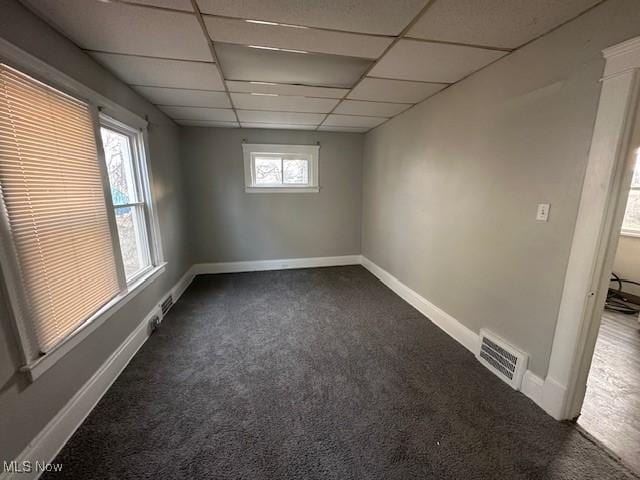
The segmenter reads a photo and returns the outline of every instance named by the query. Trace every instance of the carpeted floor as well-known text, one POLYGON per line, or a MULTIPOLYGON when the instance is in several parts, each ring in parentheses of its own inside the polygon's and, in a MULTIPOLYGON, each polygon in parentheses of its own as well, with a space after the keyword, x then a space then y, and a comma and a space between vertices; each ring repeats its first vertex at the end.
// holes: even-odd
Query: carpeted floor
POLYGON ((571 426, 554 421, 531 402, 492 375, 467 351, 359 266, 202 276, 197 278, 154 335, 147 342, 56 459, 64 465, 62 474, 45 478, 178 479, 466 479, 622 479, 634 476, 571 426))

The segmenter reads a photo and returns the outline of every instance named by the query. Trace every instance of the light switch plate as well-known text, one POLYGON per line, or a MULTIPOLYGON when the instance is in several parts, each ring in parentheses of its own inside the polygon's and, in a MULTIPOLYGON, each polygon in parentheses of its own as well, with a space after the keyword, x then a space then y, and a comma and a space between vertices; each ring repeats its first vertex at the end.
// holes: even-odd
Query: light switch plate
POLYGON ((548 221, 550 206, 550 204, 546 203, 540 203, 542 204, 538 204, 537 209, 536 220, 545 222, 548 221))

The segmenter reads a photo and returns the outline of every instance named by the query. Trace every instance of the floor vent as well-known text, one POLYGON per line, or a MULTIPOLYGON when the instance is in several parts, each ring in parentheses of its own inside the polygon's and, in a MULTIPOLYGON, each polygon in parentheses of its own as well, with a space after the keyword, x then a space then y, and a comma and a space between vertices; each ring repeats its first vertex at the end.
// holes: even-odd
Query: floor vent
POLYGON ((527 367, 528 355, 505 342, 487 330, 481 329, 480 334, 480 343, 478 351, 476 355, 479 361, 500 378, 510 385, 515 389, 519 389, 521 384, 522 378, 527 367))
POLYGON ((173 297, 174 296, 170 295, 162 302, 161 306, 162 316, 164 317, 173 305, 173 297))

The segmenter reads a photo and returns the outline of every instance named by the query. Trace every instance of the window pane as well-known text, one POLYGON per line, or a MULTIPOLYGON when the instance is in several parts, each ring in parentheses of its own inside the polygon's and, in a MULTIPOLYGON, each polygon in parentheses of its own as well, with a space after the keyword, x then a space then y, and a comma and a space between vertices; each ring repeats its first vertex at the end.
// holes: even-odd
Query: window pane
POLYGON ((272 157, 255 157, 255 181, 256 185, 282 184, 282 174, 281 170, 282 166, 281 159, 272 157))
POLYGON ((623 225, 623 229, 628 230, 636 230, 640 231, 640 190, 631 190, 628 198, 623 225))
POLYGON ((133 162, 131 141, 129 137, 121 133, 102 127, 101 134, 105 154, 105 158, 110 182, 113 204, 118 205, 136 202, 137 198, 132 167, 133 162))
POLYGON ((283 175, 285 184, 309 184, 308 169, 308 161, 300 159, 283 159, 283 175))
POLYGON ((115 209, 117 227, 124 268, 127 279, 131 278, 138 272, 150 265, 150 261, 146 246, 147 245, 142 207, 138 206, 136 207, 123 207, 115 209))
POLYGON ((632 180, 632 187, 640 187, 640 169, 639 165, 640 161, 640 154, 638 154, 636 158, 636 161, 633 175, 632 180))

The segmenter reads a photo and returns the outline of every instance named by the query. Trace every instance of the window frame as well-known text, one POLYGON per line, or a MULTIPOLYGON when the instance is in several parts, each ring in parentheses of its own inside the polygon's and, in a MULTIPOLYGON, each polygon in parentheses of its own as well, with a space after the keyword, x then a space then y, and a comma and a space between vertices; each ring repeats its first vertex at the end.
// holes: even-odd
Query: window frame
MULTIPOLYGON (((635 177, 635 171, 640 169, 640 149, 636 154, 636 160, 634 164, 634 170, 632 173, 632 178, 628 193, 627 194, 627 203, 628 203, 631 192, 636 191, 640 191, 640 183, 634 184, 633 181, 635 177)), ((624 222, 626 215, 626 210, 623 219, 623 225, 621 228, 620 234, 623 236, 640 238, 640 227, 636 228, 624 228, 624 222)))
POLYGON ((100 133, 101 117, 107 117, 135 131, 138 138, 137 151, 145 201, 147 206, 146 219, 152 267, 127 283, 124 275, 118 275, 119 293, 44 354, 36 358, 29 357, 27 347, 32 341, 31 319, 25 312, 23 297, 20 287, 20 271, 7 216, 2 197, 0 195, 0 288, 6 301, 10 322, 14 331, 23 365, 20 369, 33 382, 100 326, 165 272, 167 263, 164 259, 155 199, 151 189, 153 177, 149 162, 148 121, 100 94, 43 61, 6 41, 0 39, 0 62, 5 64, 66 95, 86 104, 90 112, 111 232, 115 261, 122 263, 109 181, 100 133))
POLYGON ((320 191, 319 182, 318 166, 320 145, 258 144, 242 143, 244 166, 245 193, 316 193, 320 191), (300 185, 280 183, 281 184, 270 184, 258 185, 255 181, 255 157, 261 155, 281 155, 285 156, 296 155, 302 155, 308 159, 308 183, 300 185))

